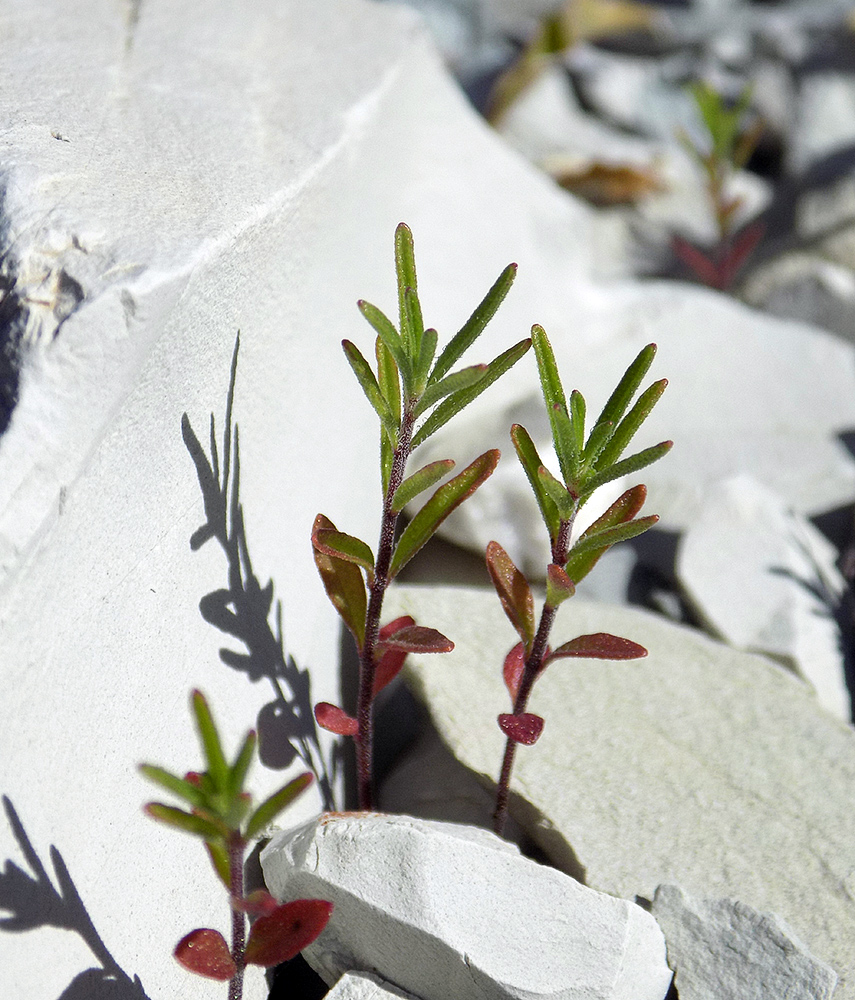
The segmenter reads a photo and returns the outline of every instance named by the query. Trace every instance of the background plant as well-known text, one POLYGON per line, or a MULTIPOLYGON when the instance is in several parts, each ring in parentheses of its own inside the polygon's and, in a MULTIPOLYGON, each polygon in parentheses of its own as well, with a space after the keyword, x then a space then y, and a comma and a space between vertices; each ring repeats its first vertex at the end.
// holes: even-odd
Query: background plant
POLYGON ((647 345, 628 368, 585 439, 586 404, 582 394, 574 389, 567 404, 553 352, 544 329, 535 325, 532 334, 540 380, 560 470, 560 479, 545 467, 528 432, 518 423, 510 430, 514 447, 535 495, 550 538, 551 560, 546 572, 546 598, 537 624, 533 593, 529 582, 498 542, 490 542, 486 555, 488 570, 503 607, 521 641, 511 649, 504 662, 503 677, 513 702, 512 713, 498 715, 498 723, 507 740, 497 791, 493 828, 501 835, 506 820, 511 773, 517 744, 532 745, 541 736, 545 720, 525 710, 534 683, 550 663, 563 658, 632 659, 648 655, 643 646, 606 632, 579 636, 551 650, 548 643, 558 607, 575 593, 575 587, 613 544, 641 534, 657 522, 658 516, 637 517, 647 495, 643 484, 629 489, 571 545, 572 528, 579 510, 599 486, 636 472, 665 455, 673 443, 665 441, 625 458, 620 458, 668 384, 664 378, 650 385, 629 408, 655 356, 655 345, 647 345))
POLYGON ((765 226, 757 220, 737 232, 736 219, 744 199, 729 193, 734 173, 745 166, 756 147, 764 127, 761 119, 748 123, 752 88, 746 85, 734 103, 728 103, 721 94, 704 81, 692 83, 689 89, 705 134, 704 142, 696 142, 684 131, 677 133, 681 142, 704 173, 707 192, 717 231, 717 242, 708 253, 677 235, 671 240, 674 251, 702 283, 721 290, 728 289, 763 235, 765 226))
POLYGON ((450 640, 434 629, 419 626, 410 618, 401 618, 381 628, 382 603, 388 585, 414 555, 429 540, 446 517, 491 475, 500 457, 497 450, 486 451, 452 479, 437 488, 395 540, 398 519, 403 507, 441 480, 454 466, 452 459, 433 462, 407 476, 407 467, 412 451, 470 403, 526 353, 532 342, 523 340, 488 363, 451 370, 482 332, 509 290, 516 273, 516 264, 508 265, 462 328, 437 355, 438 337, 436 329, 425 329, 418 295, 412 233, 401 223, 394 234, 399 316, 399 329, 376 307, 362 300, 357 305, 376 332, 376 372, 353 343, 345 339, 342 344, 347 360, 380 421, 380 457, 382 512, 376 558, 367 542, 340 531, 322 513, 317 516, 311 533, 315 560, 329 598, 355 640, 361 664, 356 718, 329 703, 319 703, 314 711, 318 724, 334 733, 353 737, 356 745, 358 798, 361 810, 372 807, 373 705, 377 693, 397 675, 408 652, 448 652, 454 647, 450 640))
POLYGON ((324 900, 302 899, 280 905, 263 889, 244 895, 244 854, 249 843, 313 781, 308 771, 289 782, 253 810, 251 795, 242 789, 258 742, 255 731, 248 732, 232 764, 228 765, 210 709, 204 696, 196 689, 191 700, 196 726, 208 769, 203 772, 190 771, 182 778, 150 763, 139 766, 145 776, 189 804, 190 810, 160 803, 150 803, 144 808, 153 819, 202 838, 215 871, 228 890, 231 909, 232 941, 231 949, 220 932, 210 928, 194 929, 178 943, 174 955, 185 968, 204 977, 229 982, 229 1000, 241 1000, 244 972, 247 964, 269 967, 292 958, 322 932, 332 911, 332 904, 324 900), (247 940, 246 933, 246 914, 256 917, 247 940))

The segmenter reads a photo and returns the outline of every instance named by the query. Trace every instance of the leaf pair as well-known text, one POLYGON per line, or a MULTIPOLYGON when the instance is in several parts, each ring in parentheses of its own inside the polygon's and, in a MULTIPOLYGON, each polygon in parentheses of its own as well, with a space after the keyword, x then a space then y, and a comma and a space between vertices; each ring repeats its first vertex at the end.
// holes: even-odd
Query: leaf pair
MULTIPOLYGON (((454 644, 441 633, 434 629, 416 625, 415 620, 409 616, 403 616, 381 627, 375 651, 376 666, 373 691, 374 697, 398 675, 403 666, 407 653, 443 653, 453 651, 454 644)), ((319 726, 338 735, 355 736, 358 731, 358 721, 336 706, 322 701, 315 708, 315 717, 319 726)))
MULTIPOLYGON (((333 903, 316 899, 300 899, 280 905, 264 890, 259 893, 267 899, 262 913, 252 926, 243 958, 244 963, 257 965, 267 968, 292 959, 320 934, 329 920, 333 907, 333 903)), ((206 978, 222 981, 231 980, 239 969, 221 932, 208 928, 200 928, 191 932, 180 941, 174 952, 174 957, 186 969, 206 978)))

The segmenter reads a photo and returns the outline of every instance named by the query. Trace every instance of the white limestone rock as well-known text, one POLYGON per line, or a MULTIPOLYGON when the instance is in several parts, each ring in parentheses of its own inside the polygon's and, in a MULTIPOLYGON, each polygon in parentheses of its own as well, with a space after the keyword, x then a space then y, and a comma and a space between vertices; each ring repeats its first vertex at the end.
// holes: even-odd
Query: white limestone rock
POLYGON ((657 888, 651 909, 666 937, 669 964, 675 971, 675 985, 681 1000, 762 1000, 784 996, 791 1000, 830 1000, 837 982, 837 975, 831 967, 815 958, 784 922, 772 913, 761 913, 746 904, 729 899, 695 899, 687 896, 677 885, 662 885, 657 888))
POLYGON ((813 685, 821 705, 845 722, 851 718, 850 696, 846 686, 841 634, 834 615, 847 586, 835 563, 836 549, 804 519, 788 511, 782 499, 761 486, 749 475, 740 475, 718 485, 710 493, 700 513, 681 538, 676 563, 677 576, 692 606, 714 635, 739 648, 776 657, 813 685))
MULTIPOLYGON (((512 785, 512 814, 557 864, 594 888, 628 898, 652 898, 658 884, 675 883, 699 898, 733 897, 758 910, 778 913, 820 961, 830 964, 840 978, 837 1000, 855 998, 855 886, 855 732, 821 708, 806 683, 766 658, 738 651, 637 609, 587 603, 577 596, 560 607, 553 635, 559 643, 580 634, 607 631, 644 644, 650 655, 638 661, 559 660, 536 683, 528 709, 545 717, 545 729, 536 746, 518 751, 512 785)), ((397 587, 389 591, 386 614, 413 614, 419 623, 440 629, 455 642, 455 651, 442 657, 408 657, 407 677, 452 753, 489 786, 496 782, 505 742, 495 716, 508 711, 509 697, 501 678, 502 659, 517 640, 494 594, 458 588, 397 587)))
POLYGON ((788 153, 788 166, 791 172, 796 173, 806 170, 810 165, 836 151, 852 145, 855 141, 855 79, 851 74, 831 71, 804 74, 798 95, 795 125, 791 134, 788 153))
POLYGON ((431 822, 404 816, 353 813, 328 815, 276 835, 260 856, 267 887, 280 900, 312 897, 329 899, 336 905, 327 928, 302 954, 329 984, 348 970, 365 970, 425 1000, 484 1000, 515 998, 662 1000, 670 983, 662 935, 652 917, 634 903, 595 892, 560 872, 521 857, 516 848, 487 831, 478 828, 431 822))
POLYGON ((409 994, 385 982, 376 976, 361 972, 347 972, 339 979, 327 994, 327 1000, 417 1000, 409 994))

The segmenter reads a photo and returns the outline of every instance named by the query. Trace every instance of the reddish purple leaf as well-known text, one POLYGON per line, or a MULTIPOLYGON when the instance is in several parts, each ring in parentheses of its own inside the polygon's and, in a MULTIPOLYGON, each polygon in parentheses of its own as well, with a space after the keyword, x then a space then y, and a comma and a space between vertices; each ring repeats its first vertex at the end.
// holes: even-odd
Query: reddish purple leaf
POLYGON ((648 655, 647 650, 642 646, 630 640, 607 633, 598 633, 580 636, 558 647, 544 658, 544 664, 560 658, 578 657, 617 660, 625 660, 641 658, 648 655))
POLYGON ((382 645, 387 638, 404 628, 414 626, 416 622, 411 616, 402 616, 388 623, 380 629, 378 637, 378 644, 380 655, 376 665, 373 689, 374 696, 391 682, 402 669, 407 653, 399 649, 390 649, 383 651, 382 645))
POLYGON ((529 713, 522 713, 518 715, 508 714, 502 714, 498 716, 498 724, 507 737, 513 741, 525 745, 532 745, 538 741, 544 726, 544 721, 540 716, 529 713))
POLYGON ((710 259, 707 255, 680 236, 674 235, 672 239, 672 248, 675 253, 690 269, 701 282, 713 288, 722 288, 722 277, 719 270, 714 261, 710 259))
POLYGON ((454 648, 454 643, 436 629, 413 624, 400 629, 377 643, 381 650, 398 650, 406 652, 425 653, 442 653, 451 652, 454 648))
POLYGON ((765 232, 765 224, 761 221, 755 221, 744 229, 732 242, 721 268, 723 284, 725 288, 729 287, 746 260, 754 250, 765 232))
POLYGON ((518 643, 510 651, 504 660, 503 673, 504 682, 511 696, 512 701, 515 701, 522 678, 525 666, 525 650, 522 643, 518 643))
POLYGON ((551 562, 547 569, 547 602, 553 607, 557 607, 565 600, 573 596, 575 592, 575 585, 561 566, 551 562))
POLYGON ((192 931, 179 942, 174 951, 174 957, 184 968, 201 976, 220 981, 230 980, 235 974, 237 970, 225 939, 219 931, 205 928, 192 931))
POLYGON ((349 716, 340 708, 329 703, 321 702, 316 705, 314 711, 315 718, 319 726, 328 731, 343 736, 354 736, 358 730, 357 720, 349 716))
POLYGON ((535 623, 534 600, 528 581, 499 543, 491 541, 486 548, 486 564, 495 588, 507 617, 529 650, 535 634, 535 623))
POLYGON ((294 957, 314 940, 323 930, 328 922, 333 909, 332 902, 316 899, 300 899, 279 906, 272 912, 257 919, 251 929, 245 953, 245 961, 249 964, 271 967, 294 957))
POLYGON ((279 905, 273 896, 264 889, 257 889, 243 899, 231 898, 232 909, 243 912, 255 917, 259 917, 273 912, 279 905))

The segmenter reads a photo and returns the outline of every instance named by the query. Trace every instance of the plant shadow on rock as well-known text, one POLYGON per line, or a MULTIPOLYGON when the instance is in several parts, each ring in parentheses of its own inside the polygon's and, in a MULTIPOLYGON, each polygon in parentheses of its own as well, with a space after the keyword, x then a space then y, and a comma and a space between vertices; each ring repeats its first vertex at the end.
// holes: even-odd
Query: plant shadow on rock
POLYGON ((207 521, 191 535, 190 544, 194 552, 213 537, 220 544, 228 563, 228 586, 204 595, 198 606, 205 621, 245 644, 245 653, 221 647, 220 658, 227 666, 246 674, 253 683, 266 678, 272 686, 275 697, 258 712, 259 757, 267 767, 278 770, 286 768, 298 757, 316 778, 326 812, 334 809, 333 785, 339 764, 339 748, 334 748, 327 760, 320 744, 312 708, 311 679, 308 670, 300 670, 292 656, 284 654, 281 601, 275 601, 275 632, 270 621, 275 593, 272 579, 262 586, 254 572, 248 546, 240 490, 239 430, 232 420, 239 346, 238 333, 233 354, 223 433, 221 469, 213 413, 210 422, 210 459, 195 434, 186 413, 182 417, 182 438, 195 464, 207 521))
POLYGON ((97 932, 70 875, 62 856, 55 846, 51 846, 50 855, 58 888, 53 883, 27 835, 19 817, 8 797, 3 796, 2 801, 11 828, 32 875, 7 858, 0 875, 0 910, 8 911, 11 915, 0 918, 0 930, 10 933, 19 933, 44 927, 62 928, 78 934, 100 964, 77 974, 57 1000, 149 1000, 137 975, 133 979, 119 967, 97 932))

